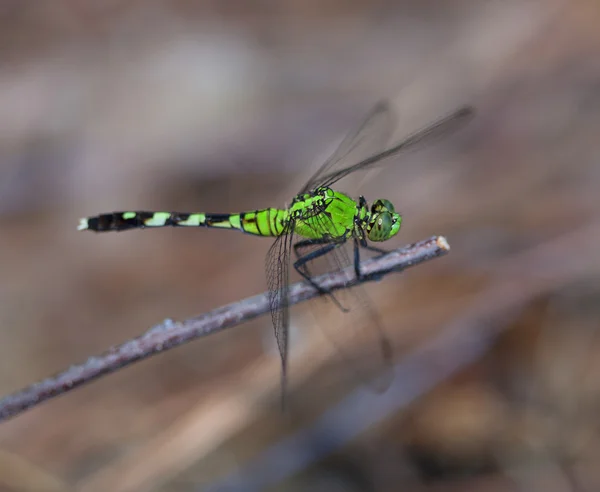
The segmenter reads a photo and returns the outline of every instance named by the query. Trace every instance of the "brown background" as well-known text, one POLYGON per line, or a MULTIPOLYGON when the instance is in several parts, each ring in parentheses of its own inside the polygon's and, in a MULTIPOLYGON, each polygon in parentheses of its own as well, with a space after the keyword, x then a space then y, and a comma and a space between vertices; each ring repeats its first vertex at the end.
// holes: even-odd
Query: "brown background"
MULTIPOLYGON (((403 403, 323 460, 316 457, 331 436, 326 432, 304 450, 302 472, 278 482, 276 463, 269 471, 274 490, 404 490, 427 491, 598 490, 599 347, 600 201, 600 3, 593 1, 310 1, 109 1, 65 0, 52 2, 0 2, 0 392, 4 395, 135 336, 165 318, 183 319, 265 290, 263 259, 271 241, 223 231, 161 230, 97 236, 75 232, 78 217, 111 210, 143 209, 224 212, 283 205, 299 189, 311 170, 381 97, 392 98, 399 114, 398 139, 465 102, 477 107, 477 118, 463 131, 394 165, 365 175, 359 191, 368 197, 389 196, 404 215, 404 226, 392 247, 441 233, 449 238, 452 254, 368 288, 394 341, 399 364, 440 334, 496 332, 483 354, 451 375, 434 356, 412 374, 397 374, 418 387, 424 374, 436 374, 442 382, 403 403)), ((35 491, 199 490, 237 474, 250 483, 248 464, 291 434, 307 432, 326 408, 333 408, 356 387, 321 338, 309 305, 293 309, 292 409, 283 416, 279 411, 279 363, 268 316, 150 359, 0 424, 0 490, 35 491)), ((447 354, 474 349, 468 344, 448 343, 447 354)), ((381 408, 382 396, 370 395, 373 412, 381 408)))

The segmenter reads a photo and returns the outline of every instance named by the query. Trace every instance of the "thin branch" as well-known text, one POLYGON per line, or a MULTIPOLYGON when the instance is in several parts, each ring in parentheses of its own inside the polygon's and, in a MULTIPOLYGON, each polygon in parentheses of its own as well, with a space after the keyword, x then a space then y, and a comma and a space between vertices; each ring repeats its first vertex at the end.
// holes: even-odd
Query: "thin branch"
MULTIPOLYGON (((180 322, 167 320, 153 327, 142 335, 118 346, 111 347, 108 351, 98 356, 91 357, 84 363, 73 366, 62 372, 5 397, 0 400, 0 421, 6 420, 51 398, 67 392, 95 379, 153 355, 175 347, 203 336, 234 326, 269 312, 268 295, 264 293, 216 309, 208 313, 180 322)), ((393 251, 379 257, 363 261, 360 268, 365 278, 357 279, 352 268, 315 277, 315 281, 325 289, 334 290, 351 287, 368 281, 379 280, 389 273, 397 272, 447 253, 450 249, 444 237, 436 236, 393 251)), ((289 286, 289 303, 294 304, 319 296, 318 292, 308 283, 300 282, 289 286)))

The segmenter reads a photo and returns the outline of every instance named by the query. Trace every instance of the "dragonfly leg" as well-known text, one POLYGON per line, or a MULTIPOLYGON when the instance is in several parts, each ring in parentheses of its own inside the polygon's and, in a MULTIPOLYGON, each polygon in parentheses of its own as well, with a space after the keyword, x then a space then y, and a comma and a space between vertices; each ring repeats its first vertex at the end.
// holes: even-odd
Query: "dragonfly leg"
POLYGON ((370 251, 372 251, 378 253, 382 255, 389 253, 389 251, 381 248, 374 247, 369 245, 362 246, 362 247, 370 251))
POLYGON ((354 238, 354 268, 357 279, 361 279, 362 275, 360 271, 360 246, 365 247, 366 243, 364 239, 360 241, 356 238, 354 238))
POLYGON ((350 310, 344 307, 335 297, 332 292, 322 287, 314 281, 308 268, 308 263, 316 259, 329 253, 344 243, 342 242, 333 242, 329 239, 309 239, 298 242, 294 246, 294 251, 298 259, 293 265, 296 271, 316 289, 321 295, 328 295, 338 308, 344 312, 348 312, 350 310), (324 246, 305 255, 301 254, 300 250, 310 246, 316 245, 322 245, 324 246))
POLYGON ((360 241, 360 247, 361 247, 370 251, 372 251, 381 254, 381 255, 389 253, 389 251, 381 248, 375 247, 367 243, 366 239, 362 238, 360 241))
POLYGON ((362 279, 364 277, 360 271, 360 248, 364 248, 364 249, 378 253, 381 255, 387 254, 389 251, 369 245, 365 238, 359 239, 354 237, 354 265, 355 273, 358 279, 362 279))

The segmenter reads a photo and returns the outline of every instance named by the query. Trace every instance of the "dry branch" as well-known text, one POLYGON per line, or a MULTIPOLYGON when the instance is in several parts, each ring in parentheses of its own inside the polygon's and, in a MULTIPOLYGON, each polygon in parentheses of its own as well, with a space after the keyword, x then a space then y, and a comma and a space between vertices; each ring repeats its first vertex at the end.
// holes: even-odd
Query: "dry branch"
MULTIPOLYGON (((82 364, 73 366, 62 372, 5 397, 0 400, 0 421, 10 418, 53 397, 60 395, 102 376, 113 372, 132 363, 198 338, 239 324, 269 312, 268 295, 264 293, 216 309, 208 313, 180 322, 167 320, 153 327, 142 335, 112 348, 98 356, 91 357, 82 364)), ((390 252, 384 255, 361 262, 361 268, 364 278, 359 279, 355 277, 353 268, 326 274, 315 278, 316 282, 326 289, 333 290, 352 287, 357 284, 380 279, 388 273, 402 270, 442 255, 450 250, 445 238, 440 236, 434 237, 390 252)), ((320 294, 308 283, 300 282, 289 287, 289 303, 294 304, 316 297, 320 294)))

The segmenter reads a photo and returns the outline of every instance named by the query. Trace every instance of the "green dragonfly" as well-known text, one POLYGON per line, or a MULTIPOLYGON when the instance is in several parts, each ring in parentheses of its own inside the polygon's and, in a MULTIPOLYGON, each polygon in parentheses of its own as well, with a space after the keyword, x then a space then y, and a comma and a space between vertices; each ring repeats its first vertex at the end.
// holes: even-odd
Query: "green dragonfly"
POLYGON ((355 275, 361 279, 360 254, 361 248, 383 255, 386 251, 370 244, 383 242, 398 234, 403 219, 388 199, 375 199, 370 207, 363 195, 356 199, 331 187, 341 179, 356 171, 369 169, 380 164, 399 153, 432 141, 456 129, 470 119, 474 109, 464 106, 385 150, 395 128, 393 113, 388 103, 382 102, 375 107, 357 130, 345 137, 335 152, 305 184, 287 208, 270 208, 233 214, 130 211, 108 213, 81 219, 78 229, 100 232, 172 226, 181 227, 205 227, 238 230, 249 234, 276 238, 266 255, 266 270, 269 304, 282 366, 282 396, 285 392, 288 358, 289 303, 288 298, 289 272, 292 250, 295 256, 294 269, 319 292, 326 295, 344 312, 356 306, 368 312, 368 324, 363 329, 376 334, 381 360, 385 366, 391 366, 391 346, 380 327, 381 323, 363 293, 356 293, 350 302, 350 307, 345 307, 332 293, 325 290, 313 280, 311 262, 323 257, 336 270, 353 264, 355 275), (353 247, 353 254, 344 251, 346 243, 353 247))

